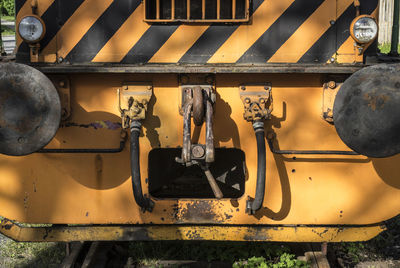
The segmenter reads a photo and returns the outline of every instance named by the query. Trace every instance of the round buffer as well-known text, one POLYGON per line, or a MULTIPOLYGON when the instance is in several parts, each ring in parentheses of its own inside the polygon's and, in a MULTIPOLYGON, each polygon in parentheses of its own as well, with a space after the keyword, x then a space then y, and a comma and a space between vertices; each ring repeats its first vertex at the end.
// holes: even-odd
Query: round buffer
POLYGON ((334 103, 333 116, 335 127, 339 136, 348 147, 361 154, 370 157, 380 158, 392 156, 400 153, 400 64, 380 64, 361 69, 348 78, 343 84, 338 92, 334 103))
POLYGON ((0 153, 8 155, 18 156, 30 154, 37 151, 47 145, 55 135, 59 127, 61 116, 61 108, 60 99, 57 90, 49 79, 41 72, 29 66, 15 63, 6 63, 0 65, 0 153))

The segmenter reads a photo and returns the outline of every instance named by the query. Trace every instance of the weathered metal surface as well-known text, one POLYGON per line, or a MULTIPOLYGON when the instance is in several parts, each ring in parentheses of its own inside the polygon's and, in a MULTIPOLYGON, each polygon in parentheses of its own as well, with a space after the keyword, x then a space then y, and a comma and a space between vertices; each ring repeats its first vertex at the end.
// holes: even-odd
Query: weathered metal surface
POLYGON ((193 96, 193 121, 196 126, 200 126, 203 124, 205 115, 205 103, 204 96, 202 88, 198 85, 192 88, 193 96))
POLYGON ((333 114, 335 127, 341 139, 353 150, 369 157, 388 157, 400 153, 400 78, 399 74, 400 70, 400 64, 382 64, 365 68, 357 72, 345 81, 336 96, 333 114))
POLYGON ((59 127, 61 115, 61 106, 59 96, 56 89, 52 83, 45 75, 33 68, 26 65, 12 63, 0 64, 0 153, 11 155, 26 155, 34 152, 40 149, 50 142, 56 133, 59 127))
POLYGON ((254 85, 241 85, 239 89, 239 94, 244 106, 244 112, 243 116, 246 121, 253 122, 257 120, 263 120, 270 119, 271 114, 273 105, 271 84, 269 82, 264 84, 254 85))
POLYGON ((231 73, 238 74, 242 73, 267 74, 275 74, 279 73, 284 74, 294 74, 298 73, 317 74, 351 74, 366 66, 362 64, 352 65, 347 64, 333 65, 307 64, 272 64, 267 66, 254 64, 252 65, 187 65, 183 66, 175 64, 155 65, 140 66, 134 65, 123 66, 117 65, 111 66, 100 64, 78 65, 80 64, 68 65, 41 64, 32 66, 36 68, 42 72, 47 74, 68 73, 72 74, 91 73, 118 74, 135 73, 174 73, 178 74, 185 73, 189 74, 204 73, 208 74, 209 73, 231 73))
POLYGON ((352 226, 261 226, 210 226, 188 225, 171 225, 159 226, 155 225, 147 226, 134 226, 130 225, 114 226, 62 226, 40 227, 23 227, 5 219, 0 226, 0 232, 6 236, 17 241, 26 242, 44 242, 61 241, 65 242, 82 241, 137 241, 178 240, 251 241, 308 242, 331 242, 354 241, 362 241, 369 240, 385 230, 385 225, 361 226, 354 227, 352 226))
MULTIPOLYGON (((332 150, 345 151, 349 148, 340 140, 333 126, 321 120, 322 75, 216 75, 216 91, 217 95, 213 122, 215 148, 236 148, 244 151, 243 161, 235 162, 218 170, 210 167, 220 187, 225 175, 234 176, 239 169, 245 171, 245 178, 240 186, 240 195, 219 200, 212 198, 155 198, 149 194, 148 184, 149 172, 149 151, 158 148, 168 148, 180 151, 182 144, 183 120, 179 113, 181 94, 177 75, 165 74, 137 74, 115 75, 83 74, 69 76, 72 88, 70 127, 62 127, 47 148, 114 148, 121 132, 105 127, 91 127, 93 122, 120 122, 116 90, 126 81, 153 81, 154 94, 149 106, 140 139, 140 159, 143 193, 156 200, 157 204, 152 213, 142 213, 132 197, 128 148, 117 154, 34 154, 24 157, 0 156, 0 214, 20 222, 63 224, 168 224, 249 225, 315 225, 374 224, 398 215, 400 211, 399 156, 385 159, 370 159, 363 156, 285 156, 273 154, 267 149, 267 161, 266 188, 263 208, 253 216, 245 214, 246 196, 255 196, 256 166, 256 145, 252 128, 243 118, 243 105, 238 95, 238 87, 247 82, 270 81, 274 88, 274 109, 270 123, 266 125, 266 132, 271 127, 278 136, 274 144, 275 149, 320 150, 332 150)), ((192 128, 192 141, 205 140, 204 125, 201 129, 192 128)), ((223 162, 225 156, 221 157, 220 150, 216 150, 216 158, 223 162)), ((160 169, 161 177, 168 174, 160 169)), ((166 170, 168 164, 161 167, 166 170)), ((152 170, 158 167, 153 165, 152 170)))
POLYGON ((122 128, 124 129, 129 128, 129 122, 133 120, 141 120, 145 119, 148 105, 152 96, 152 84, 148 82, 147 83, 137 82, 135 83, 125 83, 122 87, 122 94, 120 89, 118 89, 118 107, 121 114, 122 122, 122 128))
POLYGON ((322 111, 322 115, 323 119, 330 123, 333 123, 333 110, 334 102, 336 95, 340 88, 342 84, 343 83, 337 83, 334 81, 328 81, 330 82, 324 84, 323 87, 323 96, 322 111))

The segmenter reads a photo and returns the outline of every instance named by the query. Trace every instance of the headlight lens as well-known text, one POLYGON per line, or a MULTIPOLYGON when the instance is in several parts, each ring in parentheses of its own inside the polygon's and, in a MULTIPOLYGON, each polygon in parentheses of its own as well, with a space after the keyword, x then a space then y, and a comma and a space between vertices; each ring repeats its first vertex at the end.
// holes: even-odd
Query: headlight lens
POLYGON ((30 43, 34 43, 39 41, 43 38, 45 30, 45 28, 43 22, 38 18, 34 16, 25 16, 20 22, 18 28, 19 35, 27 42, 30 43))
POLYGON ((351 28, 352 37, 359 43, 368 43, 374 40, 377 36, 378 30, 378 26, 376 22, 372 17, 366 16, 362 16, 355 19, 352 24, 352 30, 351 28))

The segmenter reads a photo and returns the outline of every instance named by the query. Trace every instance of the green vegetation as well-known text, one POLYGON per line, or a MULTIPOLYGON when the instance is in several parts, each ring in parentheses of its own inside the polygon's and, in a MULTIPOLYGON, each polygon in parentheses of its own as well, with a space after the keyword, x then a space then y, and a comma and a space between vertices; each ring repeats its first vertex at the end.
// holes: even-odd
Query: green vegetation
POLYGON ((287 253, 283 253, 280 257, 277 258, 277 260, 268 260, 263 257, 254 257, 250 258, 246 261, 240 261, 233 264, 233 268, 305 268, 309 267, 309 264, 303 261, 297 260, 295 257, 295 255, 287 253))
POLYGON ((15 242, 11 240, 0 239, 0 267, 58 267, 62 261, 65 256, 65 246, 61 243, 27 243, 15 242))
POLYGON ((1 13, 9 16, 13 16, 15 15, 15 11, 14 0, 0 0, 0 11, 1 13))
MULTIPOLYGON (((390 43, 386 43, 384 44, 380 44, 378 47, 380 51, 380 52, 385 54, 389 53, 391 48, 391 44, 390 43)), ((398 51, 400 51, 400 46, 399 44, 398 51)))
POLYGON ((15 35, 15 31, 8 29, 3 29, 2 27, 2 31, 1 34, 3 37, 6 36, 15 35))
POLYGON ((189 260, 215 262, 224 262, 231 263, 234 268, 254 268, 258 267, 265 268, 296 267, 302 268, 309 267, 306 262, 296 260, 295 255, 290 254, 290 248, 282 244, 274 243, 242 242, 203 242, 193 241, 175 242, 134 242, 130 243, 129 254, 133 259, 135 263, 151 266, 159 267, 158 261, 163 260, 189 260))
POLYGON ((1 19, 7 21, 14 21, 15 19, 15 17, 13 16, 7 16, 3 14, 2 13, 1 19))

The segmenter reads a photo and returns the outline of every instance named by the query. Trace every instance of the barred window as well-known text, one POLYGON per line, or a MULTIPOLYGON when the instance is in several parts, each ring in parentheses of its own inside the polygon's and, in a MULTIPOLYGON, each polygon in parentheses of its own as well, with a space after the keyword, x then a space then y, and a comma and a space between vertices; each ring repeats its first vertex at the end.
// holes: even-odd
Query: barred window
POLYGON ((144 0, 145 8, 145 21, 150 22, 245 22, 249 20, 249 0, 144 0))

